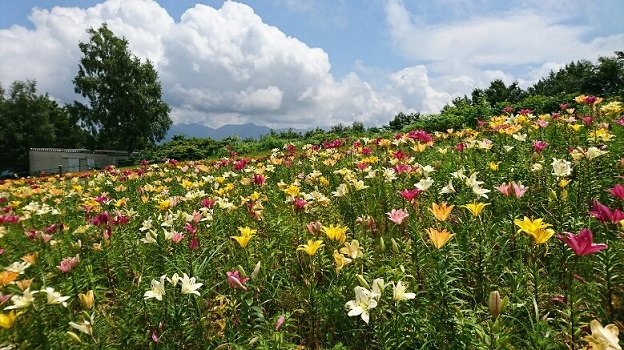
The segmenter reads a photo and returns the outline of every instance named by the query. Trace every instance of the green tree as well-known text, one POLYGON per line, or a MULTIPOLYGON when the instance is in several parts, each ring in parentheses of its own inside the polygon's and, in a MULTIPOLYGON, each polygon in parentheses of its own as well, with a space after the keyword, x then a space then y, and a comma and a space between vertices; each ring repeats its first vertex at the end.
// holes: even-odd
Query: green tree
POLYGON ((401 112, 391 120, 387 126, 384 126, 384 128, 393 131, 399 131, 410 124, 419 120, 420 118, 420 113, 415 112, 408 114, 401 112))
POLYGON ((74 80, 75 91, 86 100, 86 104, 75 100, 70 112, 88 132, 87 146, 91 148, 127 150, 131 152, 162 140, 172 123, 169 117, 170 108, 162 99, 162 91, 157 73, 149 60, 143 62, 136 56, 131 54, 128 49, 128 41, 124 38, 117 38, 105 23, 97 30, 89 28, 90 39, 88 43, 78 43, 84 56, 80 61, 78 73, 74 80))
MULTIPOLYGON (((488 88, 483 91, 486 100, 490 107, 495 108, 517 103, 525 97, 526 93, 518 86, 518 82, 514 82, 508 87, 501 79, 497 79, 492 82, 488 88)), ((474 97, 472 101, 476 102, 474 97)))
POLYGON ((4 150, 0 154, 0 168, 20 172, 29 170, 28 150, 34 147, 75 147, 81 140, 80 128, 69 120, 65 109, 58 106, 56 102, 50 99, 47 94, 41 95, 37 93, 36 80, 18 81, 13 82, 8 94, 0 87, 0 143, 0 149, 4 150), (63 145, 57 144, 58 139, 63 141, 63 145))

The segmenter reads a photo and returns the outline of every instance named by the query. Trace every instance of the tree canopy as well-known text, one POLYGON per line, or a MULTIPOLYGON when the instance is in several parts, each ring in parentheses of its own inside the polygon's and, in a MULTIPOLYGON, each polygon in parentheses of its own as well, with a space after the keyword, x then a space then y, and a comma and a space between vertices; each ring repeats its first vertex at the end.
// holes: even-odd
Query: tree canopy
POLYGON ((64 147, 71 148, 79 146, 82 140, 82 132, 78 125, 68 117, 66 109, 60 106, 46 95, 38 94, 35 80, 14 81, 7 93, 0 85, 0 142, 0 166, 0 170, 9 170, 17 172, 29 170, 29 163, 28 152, 31 147, 64 147))
POLYGON ((131 152, 164 139, 172 122, 169 116, 170 108, 162 99, 162 89, 155 68, 149 60, 143 62, 129 51, 126 38, 117 38, 105 23, 98 29, 89 28, 90 42, 78 44, 84 56, 80 60, 78 73, 74 80, 75 92, 81 95, 86 101, 75 101, 70 110, 88 133, 87 147, 91 148, 124 150, 131 152))

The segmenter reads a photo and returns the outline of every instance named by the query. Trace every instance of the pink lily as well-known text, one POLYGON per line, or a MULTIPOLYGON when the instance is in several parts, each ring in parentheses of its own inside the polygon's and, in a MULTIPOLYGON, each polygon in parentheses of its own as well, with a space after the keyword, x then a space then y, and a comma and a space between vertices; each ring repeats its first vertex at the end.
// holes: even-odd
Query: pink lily
POLYGON ((521 198, 525 193, 528 189, 528 187, 523 186, 522 183, 517 183, 513 182, 511 185, 514 192, 515 197, 517 198, 521 198))
POLYGON ((389 217, 389 219, 398 225, 399 225, 410 215, 403 209, 401 209, 397 210, 392 208, 391 212, 386 213, 389 217))
POLYGON ((557 235, 556 237, 568 245, 575 253, 577 255, 581 256, 595 253, 607 248, 607 244, 599 244, 593 243, 593 233, 588 229, 584 228, 576 235, 569 232, 564 232, 565 236, 557 235))
POLYGON ((235 270, 233 271, 228 271, 226 272, 228 285, 229 284, 232 288, 241 288, 245 291, 247 291, 247 287, 243 285, 248 278, 240 276, 239 271, 235 270))

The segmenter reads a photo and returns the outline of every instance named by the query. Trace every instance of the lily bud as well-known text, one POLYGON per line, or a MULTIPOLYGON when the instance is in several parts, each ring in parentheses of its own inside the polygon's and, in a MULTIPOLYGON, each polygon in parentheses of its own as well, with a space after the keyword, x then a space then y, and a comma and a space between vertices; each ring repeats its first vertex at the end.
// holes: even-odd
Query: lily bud
POLYGON ((366 287, 365 288, 370 290, 370 286, 368 282, 366 281, 362 275, 358 274, 357 273, 356 277, 358 280, 358 281, 362 287, 366 287))
POLYGON ((67 334, 72 340, 78 344, 80 344, 82 342, 80 338, 76 333, 69 331, 68 330, 67 334))
POLYGON ((254 270, 252 271, 251 278, 254 279, 258 276, 259 272, 260 272, 261 262, 259 261, 255 266, 254 270))
POLYGON ((383 237, 380 236, 379 239, 379 248, 380 252, 385 252, 385 243, 383 237))
POLYGON ((498 291, 492 291, 489 296, 489 302, 488 304, 489 310, 494 320, 498 318, 498 317, 505 309, 509 302, 508 297, 502 299, 498 291))
POLYGON ((240 264, 239 266, 238 264, 237 269, 239 272, 241 277, 246 277, 248 276, 245 271, 243 267, 240 264))
POLYGON ((399 251, 398 245, 396 241, 395 242, 394 238, 391 238, 392 248, 393 252, 398 253, 399 251))

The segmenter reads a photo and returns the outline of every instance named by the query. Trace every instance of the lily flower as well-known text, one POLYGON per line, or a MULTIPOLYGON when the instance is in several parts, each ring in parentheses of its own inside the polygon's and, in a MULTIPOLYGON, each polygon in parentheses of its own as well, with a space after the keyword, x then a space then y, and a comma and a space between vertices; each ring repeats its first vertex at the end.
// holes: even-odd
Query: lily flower
POLYGON ((352 259, 349 258, 340 253, 336 250, 334 250, 333 255, 335 263, 335 266, 336 274, 339 274, 342 268, 346 265, 352 262, 352 259))
POLYGON ((556 237, 568 245, 575 253, 575 254, 580 256, 595 253, 607 248, 607 244, 599 244, 593 243, 593 233, 588 229, 584 228, 576 235, 569 232, 564 232, 565 236, 557 235, 556 237))
POLYGON ((428 228, 426 231, 428 232, 429 236, 430 239, 436 248, 439 249, 447 243, 449 239, 455 235, 453 232, 453 234, 449 233, 446 229, 439 230, 434 228, 428 228))
POLYGON ((241 288, 245 291, 247 291, 247 287, 242 284, 249 279, 245 277, 241 277, 239 271, 237 270, 233 270, 235 271, 228 271, 226 272, 228 285, 229 284, 231 288, 241 288))
POLYGON ((80 324, 73 322, 69 322, 69 325, 74 328, 88 335, 92 335, 93 329, 92 324, 93 326, 94 318, 94 314, 92 314, 89 319, 90 320, 83 319, 83 322, 80 324))
POLYGON ((558 177, 565 177, 570 176, 572 171, 570 162, 563 159, 560 159, 554 158, 552 164, 553 170, 552 174, 558 177))
POLYGON ((486 206, 490 204, 491 203, 484 203, 478 202, 478 204, 475 200, 475 202, 469 204, 463 205, 461 206, 467 209, 471 212, 473 216, 479 216, 485 207, 486 206))
POLYGON ((7 310, 23 308, 29 307, 33 303, 34 299, 34 294, 38 292, 37 291, 33 291, 31 292, 29 288, 28 288, 24 290, 22 295, 13 295, 11 298, 13 305, 6 307, 5 310, 7 310))
POLYGON ((340 253, 345 255, 351 258, 351 259, 355 259, 361 257, 363 257, 363 253, 358 241, 356 240, 352 240, 351 243, 347 242, 344 243, 345 247, 340 248, 340 253))
POLYGON ((322 225, 319 221, 315 221, 307 224, 306 225, 308 232, 314 235, 316 235, 320 234, 322 229, 322 225))
POLYGON ((428 209, 434 216, 437 220, 442 221, 446 221, 455 205, 452 205, 448 206, 446 202, 441 202, 443 203, 439 205, 435 203, 432 203, 432 207, 428 209))
POLYGON ((349 308, 348 316, 360 316, 367 323, 369 323, 370 317, 369 311, 377 306, 377 302, 373 296, 373 292, 367 289, 357 285, 354 289, 356 295, 354 300, 348 301, 344 306, 349 308))
POLYGON ((595 199, 592 206, 592 210, 588 213, 592 216, 603 222, 608 221, 612 223, 617 223, 624 220, 624 213, 618 209, 611 210, 611 209, 597 201, 595 199))
POLYGON ((338 225, 338 226, 331 225, 328 227, 324 226, 323 225, 321 230, 325 233, 330 240, 334 240, 338 241, 342 244, 346 239, 346 232, 348 229, 347 227, 338 225))
POLYGON ((398 225, 402 224, 402 222, 410 215, 403 209, 398 209, 400 210, 392 209, 390 212, 386 213, 391 221, 398 225))
POLYGON ((612 195, 621 200, 624 200, 624 185, 618 184, 617 183, 614 187, 609 189, 609 191, 612 195))
POLYGON ((184 294, 195 294, 199 296, 201 294, 196 290, 199 288, 204 284, 200 283, 195 283, 197 278, 193 277, 189 278, 189 276, 185 273, 184 273, 182 278, 181 279, 181 293, 184 294))
POLYGON ((402 281, 398 281, 395 285, 393 282, 393 299, 398 302, 399 301, 414 299, 416 295, 415 293, 406 293, 407 285, 404 285, 402 281))
POLYGON ((66 301, 71 297, 67 296, 63 296, 58 292, 57 292, 51 287, 47 287, 44 291, 46 292, 47 298, 47 303, 50 304, 61 304, 65 307, 67 307, 67 303, 66 301))
POLYGON ((403 198, 410 202, 416 199, 418 196, 420 192, 421 191, 417 188, 413 188, 415 189, 406 189, 402 191, 397 191, 403 198))
POLYGON ((151 290, 145 292, 144 294, 144 298, 145 300, 153 298, 155 298, 160 301, 162 301, 162 296, 166 294, 165 291, 164 286, 165 288, 165 283, 166 275, 163 275, 160 277, 160 281, 153 279, 152 278, 151 285, 151 290))
POLYGON ((239 227, 238 229, 242 235, 238 236, 231 236, 231 238, 237 241, 242 248, 246 248, 249 242, 252 237, 257 231, 252 229, 248 227, 239 227))
POLYGON ((318 250, 319 249, 324 246, 323 242, 324 241, 320 240, 309 239, 307 243, 308 244, 303 244, 298 246, 297 251, 303 251, 309 255, 314 256, 318 250))
POLYGON ((60 265, 57 266, 58 269, 65 273, 69 273, 70 272, 78 265, 79 261, 79 255, 74 256, 76 257, 69 257, 65 258, 61 261, 60 265))
POLYGON ((610 324, 604 327, 596 320, 592 320, 590 323, 591 335, 585 336, 582 340, 587 342, 589 347, 592 349, 617 350, 622 350, 622 348, 619 344, 619 330, 617 326, 613 324, 610 324))
POLYGON ((514 222, 519 228, 518 232, 524 232, 528 234, 534 238, 536 244, 542 244, 548 241, 549 238, 554 234, 554 230, 547 228, 553 225, 542 222, 544 219, 538 219, 532 220, 525 216, 523 220, 515 219, 514 222))
POLYGON ((18 315, 15 311, 12 311, 8 313, 0 313, 0 327, 6 329, 12 328, 14 324, 15 320, 18 315))
POLYGON ((82 304, 86 309, 90 309, 93 308, 94 302, 94 290, 90 290, 85 293, 86 294, 81 293, 77 294, 82 304))

